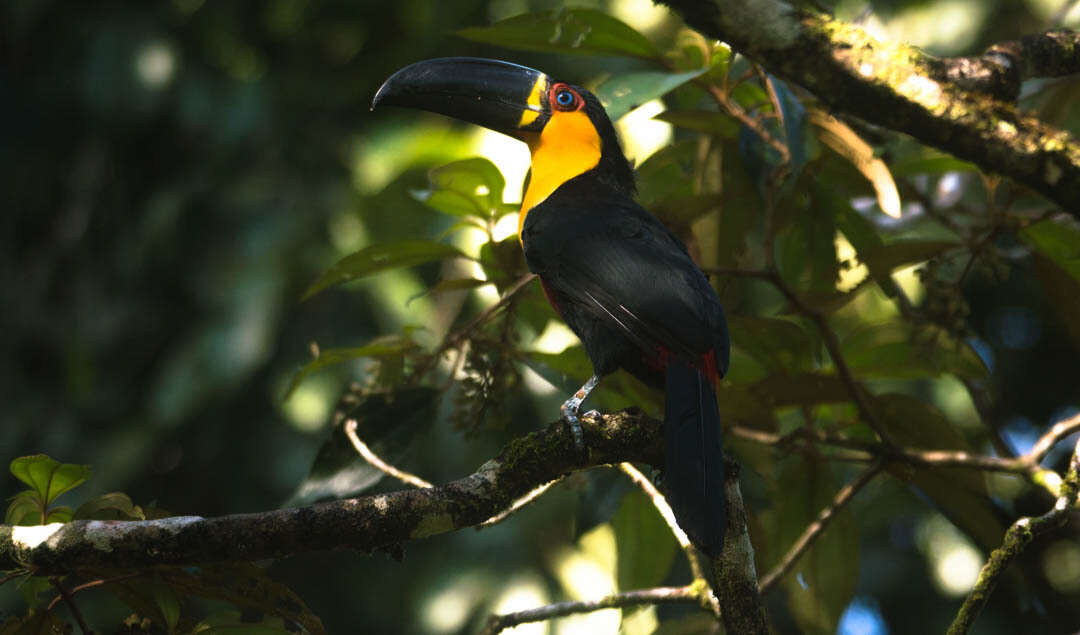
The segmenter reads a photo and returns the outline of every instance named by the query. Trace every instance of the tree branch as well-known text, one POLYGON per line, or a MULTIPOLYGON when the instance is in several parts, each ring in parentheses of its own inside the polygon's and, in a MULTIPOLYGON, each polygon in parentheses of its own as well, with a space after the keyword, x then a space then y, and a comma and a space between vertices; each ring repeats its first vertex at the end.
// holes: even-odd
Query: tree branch
POLYGON ((681 15, 687 24, 704 34, 725 41, 772 72, 806 88, 836 112, 848 113, 880 126, 905 133, 926 144, 938 148, 979 165, 985 171, 1005 175, 1040 192, 1074 214, 1080 209, 1080 144, 1071 135, 1020 112, 1012 102, 1022 77, 1080 72, 1075 33, 1058 31, 996 46, 982 57, 944 60, 907 45, 877 41, 861 28, 813 11, 798 8, 782 0, 660 0, 681 15))
POLYGON ((572 434, 564 422, 557 423, 510 442, 495 459, 488 461, 473 474, 438 487, 408 490, 325 503, 308 507, 211 518, 187 516, 145 521, 84 521, 28 527, 0 526, 0 569, 29 568, 35 575, 61 575, 84 568, 127 569, 164 564, 185 564, 243 560, 252 561, 312 551, 347 548, 368 551, 483 523, 538 486, 573 471, 599 465, 631 461, 662 467, 662 423, 637 411, 625 411, 604 416, 598 423, 585 425, 586 453, 576 449, 572 434))
POLYGON ((1080 490, 1080 441, 1073 450, 1068 470, 1054 507, 1044 515, 1035 518, 1027 517, 1019 518, 1006 532, 1002 546, 994 550, 978 576, 975 586, 965 600, 948 631, 948 635, 962 635, 968 632, 989 598, 998 580, 1011 562, 1017 558, 1034 538, 1047 533, 1064 525, 1069 512, 1076 509, 1078 505, 1077 495, 1080 490))
POLYGON ((507 614, 491 616, 480 635, 495 635, 506 629, 525 623, 536 622, 575 614, 591 612, 604 609, 643 605, 690 603, 698 602, 701 591, 695 584, 683 587, 663 587, 623 592, 607 596, 598 600, 561 602, 540 607, 507 614))

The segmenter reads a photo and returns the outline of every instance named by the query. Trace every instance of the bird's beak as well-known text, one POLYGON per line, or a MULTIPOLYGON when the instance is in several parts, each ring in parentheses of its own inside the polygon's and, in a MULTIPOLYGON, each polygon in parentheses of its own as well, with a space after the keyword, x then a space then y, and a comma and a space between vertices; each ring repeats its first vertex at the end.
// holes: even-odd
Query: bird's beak
POLYGON ((426 60, 412 64, 398 71, 383 83, 373 99, 372 110, 383 104, 415 108, 437 113, 475 124, 522 139, 529 133, 542 130, 550 116, 548 97, 549 78, 539 71, 511 63, 481 58, 456 57, 426 60))

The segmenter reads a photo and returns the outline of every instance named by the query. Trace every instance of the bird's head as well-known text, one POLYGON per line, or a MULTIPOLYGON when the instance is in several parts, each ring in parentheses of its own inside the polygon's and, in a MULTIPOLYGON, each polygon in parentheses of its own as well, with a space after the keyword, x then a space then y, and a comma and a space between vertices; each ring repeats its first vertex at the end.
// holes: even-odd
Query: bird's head
MULTIPOLYGON (((600 102, 592 93, 576 85, 554 80, 542 72, 513 63, 481 58, 455 57, 421 61, 399 70, 383 83, 373 99, 372 109, 384 105, 411 107, 445 115, 509 135, 527 143, 532 153, 532 184, 550 182, 556 187, 570 178, 594 168, 600 179, 629 194, 635 189, 633 172, 621 149, 613 126, 600 102)), ((530 206, 527 193, 525 209, 530 206)))

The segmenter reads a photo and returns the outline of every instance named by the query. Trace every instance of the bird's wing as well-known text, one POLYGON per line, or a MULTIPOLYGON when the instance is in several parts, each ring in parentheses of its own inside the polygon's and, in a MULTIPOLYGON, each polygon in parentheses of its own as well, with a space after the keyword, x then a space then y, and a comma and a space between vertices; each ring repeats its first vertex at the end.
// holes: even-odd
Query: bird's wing
POLYGON ((684 245, 658 221, 628 197, 587 197, 554 196, 530 212, 523 240, 530 268, 540 275, 546 285, 620 331, 645 350, 661 349, 694 360, 715 349, 721 375, 727 367, 727 330, 720 304, 708 281, 689 256, 684 245))

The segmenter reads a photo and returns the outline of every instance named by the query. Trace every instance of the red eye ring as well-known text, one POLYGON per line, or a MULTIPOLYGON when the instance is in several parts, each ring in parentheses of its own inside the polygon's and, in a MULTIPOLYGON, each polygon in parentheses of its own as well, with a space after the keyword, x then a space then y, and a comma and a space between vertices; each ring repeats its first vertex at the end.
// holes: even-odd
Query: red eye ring
POLYGON ((584 105, 581 96, 574 90, 564 83, 557 83, 552 86, 549 92, 549 102, 555 110, 566 111, 580 110, 584 105))

